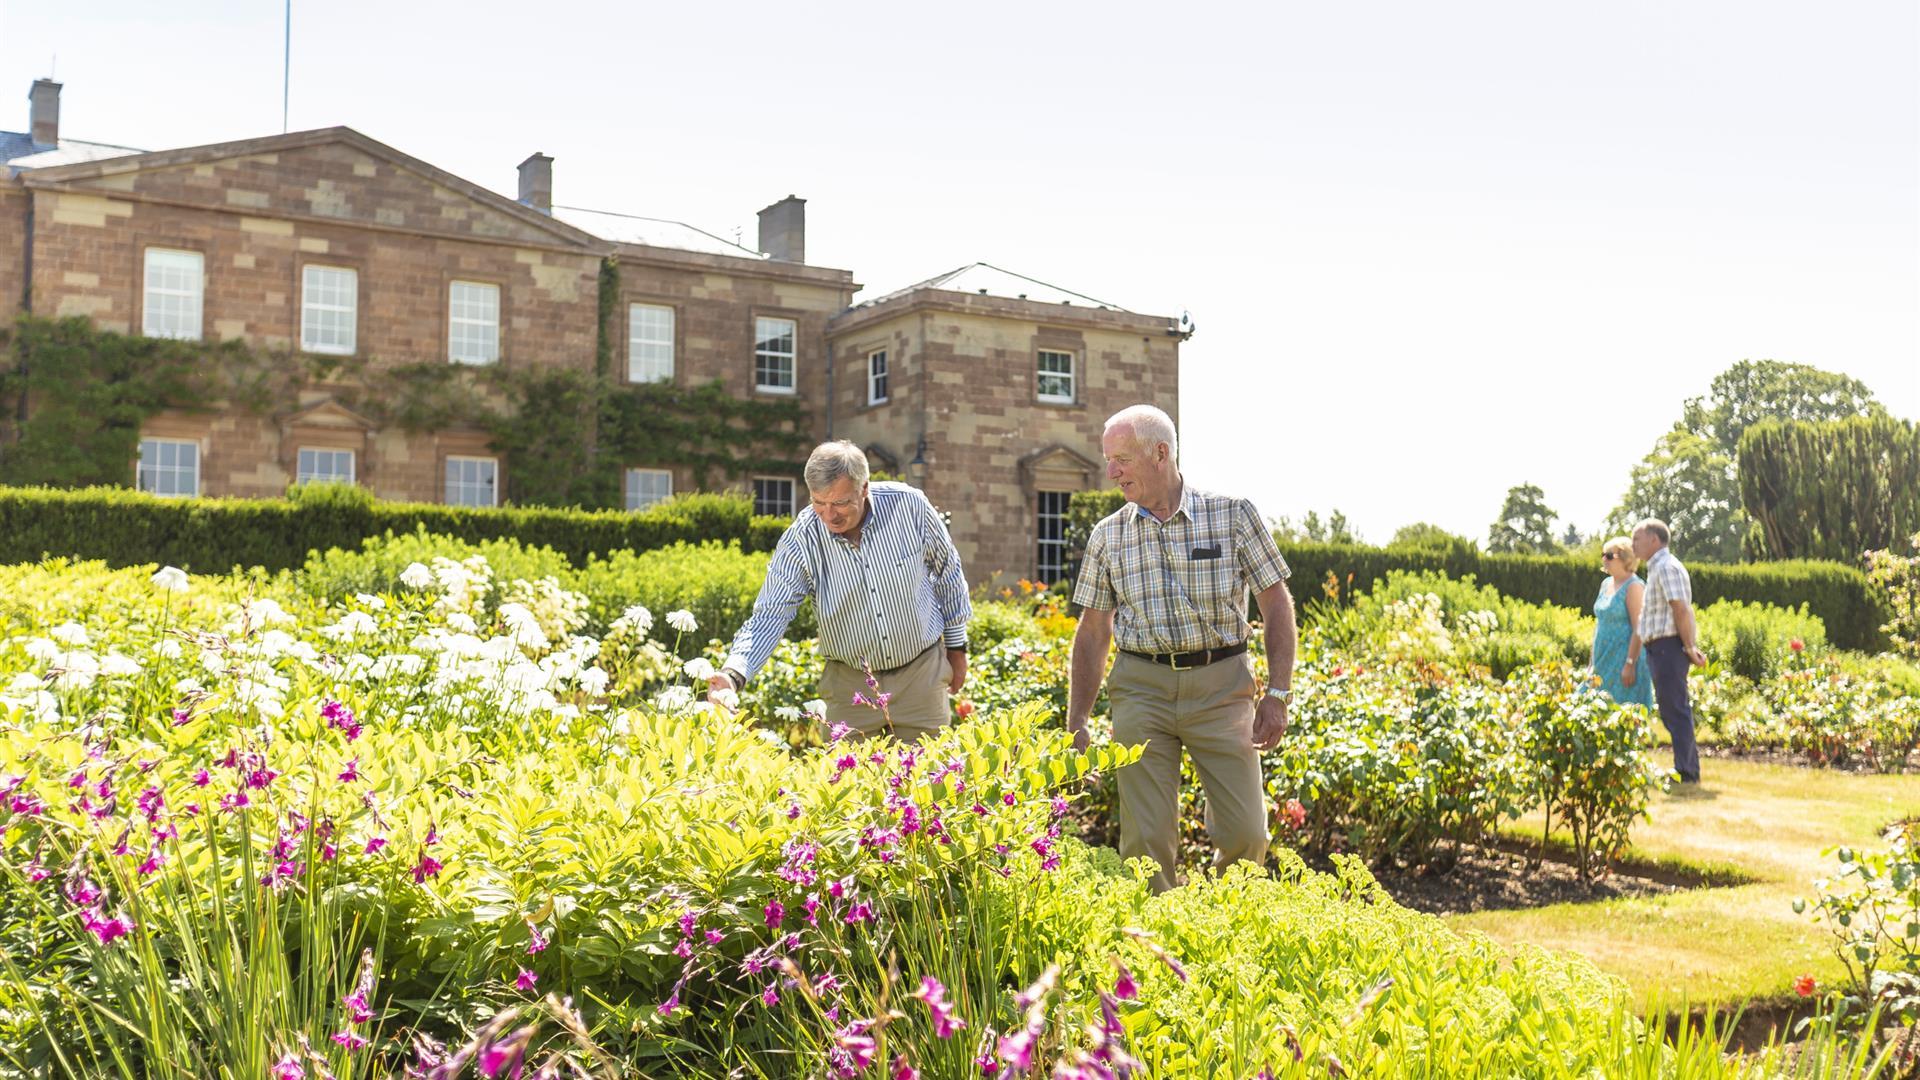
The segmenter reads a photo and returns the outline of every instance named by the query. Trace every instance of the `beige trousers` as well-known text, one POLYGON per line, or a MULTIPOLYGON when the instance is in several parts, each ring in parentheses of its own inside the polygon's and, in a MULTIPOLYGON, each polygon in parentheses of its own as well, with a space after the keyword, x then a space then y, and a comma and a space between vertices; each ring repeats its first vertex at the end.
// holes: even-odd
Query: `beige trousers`
POLYGON ((861 669, 829 658, 825 663, 819 687, 828 726, 845 722, 861 739, 886 733, 887 716, 891 719, 893 736, 906 743, 940 730, 948 723, 951 714, 947 689, 952 673, 943 645, 937 642, 901 668, 876 676, 881 692, 891 694, 885 718, 880 710, 851 702, 856 691, 871 700, 874 696, 861 669))
POLYGON ((1157 893, 1174 887, 1178 855, 1178 815, 1182 749, 1190 755, 1206 792, 1208 834, 1218 850, 1215 865, 1222 868, 1242 859, 1264 865, 1270 842, 1262 770, 1251 738, 1258 690, 1249 657, 1233 657, 1184 672, 1119 652, 1107 682, 1115 743, 1145 746, 1141 760, 1116 772, 1121 857, 1150 856, 1159 866, 1150 884, 1157 893))

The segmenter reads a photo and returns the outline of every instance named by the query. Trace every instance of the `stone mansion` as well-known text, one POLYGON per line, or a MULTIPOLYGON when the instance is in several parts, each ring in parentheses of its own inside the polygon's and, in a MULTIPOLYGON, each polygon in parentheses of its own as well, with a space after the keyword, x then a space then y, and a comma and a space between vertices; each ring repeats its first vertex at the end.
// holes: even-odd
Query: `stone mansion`
MULTIPOLYGON (((797 400, 816 439, 847 438, 866 448, 875 466, 911 480, 947 511, 972 581, 1060 575, 1066 502, 1072 492, 1105 486, 1099 442, 1104 417, 1130 403, 1149 400, 1178 417, 1179 347, 1191 331, 1180 318, 1142 315, 979 262, 858 303, 853 272, 807 263, 804 200, 789 195, 760 211, 757 251, 677 221, 553 204, 553 159, 535 152, 519 165, 518 199, 509 199, 343 126, 156 152, 66 138, 61 131, 59 83, 33 83, 27 132, 0 132, 0 315, 85 316, 103 331, 208 341, 236 339, 264 348, 396 364, 494 365, 595 370, 603 260, 618 256, 614 377, 635 382, 720 383, 732 394, 797 400)), ((298 408, 273 416, 220 406, 161 412, 147 420, 127 482, 160 495, 277 496, 295 481, 350 480, 386 499, 493 505, 516 500, 514 471, 481 430, 383 428, 316 386, 302 388, 298 408)), ((694 486, 690 470, 654 461, 625 461, 625 505, 636 510, 694 486)), ((788 515, 806 500, 798 475, 745 477, 760 511, 788 515)))

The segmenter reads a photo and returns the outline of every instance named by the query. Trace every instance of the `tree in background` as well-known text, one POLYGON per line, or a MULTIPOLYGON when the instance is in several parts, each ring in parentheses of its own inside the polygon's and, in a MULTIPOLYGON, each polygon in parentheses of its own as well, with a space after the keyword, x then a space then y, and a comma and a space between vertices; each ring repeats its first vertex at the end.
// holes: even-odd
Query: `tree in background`
POLYGON ((1472 551, 1478 548, 1473 538, 1450 532, 1437 525, 1426 522, 1417 522, 1399 528, 1387 545, 1387 549, 1449 551, 1457 549, 1472 551))
POLYGON ((1653 516, 1667 522, 1673 531, 1675 549, 1702 561, 1731 562, 1740 560, 1749 523, 1743 505, 1738 468, 1739 440, 1752 425, 1767 419, 1825 421, 1861 415, 1886 415, 1866 384, 1847 376, 1796 363, 1742 360, 1715 378, 1706 395, 1686 400, 1681 418, 1632 471, 1627 490, 1602 531, 1610 535, 1626 534, 1637 521, 1653 516))
POLYGON ((1295 526, 1289 518, 1284 516, 1272 519, 1270 523, 1277 539, 1284 541, 1299 542, 1347 544, 1363 543, 1358 533, 1353 529, 1343 512, 1336 508, 1331 510, 1329 518, 1323 522, 1317 511, 1309 511, 1299 526, 1295 526))
POLYGON ((1559 516, 1546 505, 1542 489, 1533 484, 1522 484, 1509 489, 1498 519, 1490 526, 1488 550, 1496 553, 1549 554, 1559 551, 1559 545, 1554 538, 1553 523, 1559 516))
POLYGON ((1819 558, 1856 563, 1867 550, 1892 548, 1920 528, 1920 427, 1881 413, 1829 422, 1763 422, 1748 429, 1738 449, 1744 508, 1755 524, 1748 538, 1748 555, 1768 559, 1819 558))

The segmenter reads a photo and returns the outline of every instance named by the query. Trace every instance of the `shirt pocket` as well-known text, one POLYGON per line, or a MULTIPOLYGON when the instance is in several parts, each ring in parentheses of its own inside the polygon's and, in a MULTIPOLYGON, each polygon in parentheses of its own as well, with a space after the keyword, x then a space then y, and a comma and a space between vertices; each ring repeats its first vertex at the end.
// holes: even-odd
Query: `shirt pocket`
POLYGON ((1188 572, 1185 576, 1190 596, 1195 605, 1215 605, 1231 602, 1241 587, 1241 575, 1233 538, 1229 535, 1216 538, 1195 541, 1185 554, 1188 572), (1194 552, 1202 552, 1209 557, 1196 557, 1194 552))

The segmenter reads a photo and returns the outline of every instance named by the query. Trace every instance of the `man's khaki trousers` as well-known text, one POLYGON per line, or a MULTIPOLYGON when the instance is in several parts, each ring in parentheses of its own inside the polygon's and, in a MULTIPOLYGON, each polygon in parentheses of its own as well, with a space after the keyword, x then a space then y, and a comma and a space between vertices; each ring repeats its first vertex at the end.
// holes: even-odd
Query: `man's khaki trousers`
POLYGON ((886 673, 875 673, 881 692, 891 694, 885 717, 880 710, 852 702, 856 691, 871 701, 876 693, 866 684, 866 675, 860 668, 830 659, 825 662, 819 688, 828 726, 845 722, 861 739, 886 733, 886 717, 890 715, 893 735, 902 742, 912 742, 925 735, 937 732, 949 722, 950 710, 947 687, 952 673, 944 648, 938 642, 902 667, 886 673))
POLYGON ((1116 771, 1121 857, 1150 856, 1159 866, 1150 884, 1157 893, 1174 887, 1178 855, 1178 819, 1182 748, 1191 756, 1207 795, 1209 835, 1217 849, 1216 868, 1244 859, 1263 865, 1270 845, 1262 773, 1252 734, 1258 688, 1248 657, 1230 657, 1202 667, 1181 671, 1119 652, 1107 682, 1115 743, 1146 746, 1140 761, 1116 771))

